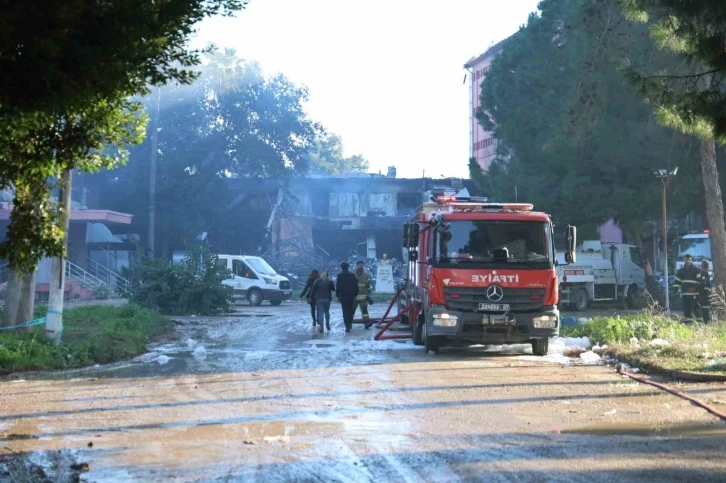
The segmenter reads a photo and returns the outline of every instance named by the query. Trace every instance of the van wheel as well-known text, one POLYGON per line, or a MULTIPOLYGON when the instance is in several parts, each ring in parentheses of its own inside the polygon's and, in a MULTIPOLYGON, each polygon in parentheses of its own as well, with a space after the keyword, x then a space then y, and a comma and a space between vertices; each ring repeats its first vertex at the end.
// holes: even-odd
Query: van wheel
POLYGON ((549 344, 549 338, 542 339, 531 339, 532 350, 533 354, 537 356, 544 356, 548 354, 549 344))
POLYGON ((254 306, 258 306, 262 304, 263 298, 261 291, 257 289, 251 289, 248 293, 248 300, 250 304, 254 306))
POLYGON ((574 306, 577 311, 586 311, 589 305, 589 301, 587 292, 584 288, 580 288, 575 291, 574 296, 572 300, 574 301, 574 306))
POLYGON ((282 304, 282 300, 273 300, 269 302, 271 303, 270 304, 274 306, 278 306, 282 304))
POLYGON ((414 345, 420 346, 424 345, 423 326, 426 324, 420 316, 413 329, 413 341, 414 345))
POLYGON ((433 352, 434 354, 438 354, 440 349, 439 345, 438 340, 428 336, 426 325, 426 323, 422 324, 423 339, 423 343, 426 353, 433 352))

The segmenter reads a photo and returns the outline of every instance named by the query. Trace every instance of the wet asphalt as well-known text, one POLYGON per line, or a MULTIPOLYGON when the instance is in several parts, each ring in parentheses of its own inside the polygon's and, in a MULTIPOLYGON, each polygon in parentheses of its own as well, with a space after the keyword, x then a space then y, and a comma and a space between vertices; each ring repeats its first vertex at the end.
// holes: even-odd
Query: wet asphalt
MULTIPOLYGON (((64 373, 20 375, 0 382, 0 443, 4 453, 54 467, 71 460, 89 464, 80 480, 97 482, 206 481, 316 482, 601 481, 726 481, 726 425, 681 399, 623 379, 610 367, 552 354, 544 358, 532 356, 528 347, 448 349, 431 356, 409 342, 373 342, 374 331, 358 326, 345 335, 339 308, 333 307, 333 330, 322 334, 313 330, 306 303, 287 302, 281 306, 242 307, 234 317, 188 317, 177 319, 175 335, 150 346, 150 351, 132 361, 64 373), (50 460, 61 451, 70 457, 57 464, 50 460)), ((726 385, 674 385, 725 410, 726 385)), ((52 481, 71 481, 72 475, 57 473, 52 481)), ((385 307, 376 303, 371 313, 380 315, 385 307)))

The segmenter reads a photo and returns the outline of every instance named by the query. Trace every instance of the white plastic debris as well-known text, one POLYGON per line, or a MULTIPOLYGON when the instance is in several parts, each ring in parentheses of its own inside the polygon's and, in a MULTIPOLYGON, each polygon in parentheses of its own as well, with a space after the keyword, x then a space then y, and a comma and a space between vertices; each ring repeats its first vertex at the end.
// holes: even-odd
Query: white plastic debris
POLYGON ((577 346, 573 346, 571 347, 566 347, 563 354, 566 356, 571 357, 577 357, 581 355, 582 353, 587 352, 587 349, 577 346))
POLYGON ((189 348, 192 348, 196 343, 197 342, 190 338, 186 340, 186 343, 189 348))
POLYGON ((598 343, 598 345, 596 345, 592 348, 592 352, 597 353, 595 354, 601 355, 607 351, 608 347, 607 345, 602 345, 601 347, 598 343))
POLYGON ((633 348, 640 348, 640 343, 636 337, 634 337, 630 339, 630 346, 633 348))
POLYGON ((168 356, 165 355, 161 355, 157 357, 156 361, 161 365, 167 364, 170 359, 168 356))
POLYGON ((549 346, 550 353, 556 353, 565 354, 568 347, 569 348, 578 348, 583 349, 578 352, 575 350, 575 357, 581 352, 585 351, 591 347, 591 343, 588 337, 575 338, 571 337, 566 337, 562 338, 559 337, 551 339, 549 346))
POLYGON ((617 412, 616 408, 611 410, 603 413, 603 415, 608 416, 615 415, 617 412))
POLYGON ((663 339, 657 338, 659 339, 654 339, 650 341, 649 346, 652 347, 667 347, 671 345, 670 342, 667 341, 663 339))
POLYGON ((193 356, 197 359, 202 359, 206 358, 207 354, 207 351, 204 346, 200 345, 193 352, 193 356))
POLYGON ((597 354, 592 351, 588 351, 580 354, 580 357, 583 361, 591 363, 599 362, 601 361, 601 357, 597 354))

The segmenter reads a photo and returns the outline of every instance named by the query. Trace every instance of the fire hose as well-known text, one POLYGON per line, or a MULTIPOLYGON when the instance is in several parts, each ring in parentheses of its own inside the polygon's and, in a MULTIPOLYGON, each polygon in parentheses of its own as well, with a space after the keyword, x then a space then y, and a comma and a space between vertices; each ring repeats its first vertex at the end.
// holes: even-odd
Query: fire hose
POLYGON ((695 405, 704 409, 713 415, 719 418, 726 423, 726 414, 703 402, 689 395, 675 390, 667 386, 630 373, 621 366, 618 369, 618 373, 626 376, 635 381, 653 386, 690 402, 695 405))

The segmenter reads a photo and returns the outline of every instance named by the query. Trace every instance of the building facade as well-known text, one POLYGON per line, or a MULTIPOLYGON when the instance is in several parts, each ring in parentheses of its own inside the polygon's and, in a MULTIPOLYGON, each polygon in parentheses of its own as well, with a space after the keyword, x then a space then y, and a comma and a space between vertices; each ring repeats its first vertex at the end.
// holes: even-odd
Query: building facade
POLYGON ((485 79, 492 62, 501 51, 508 39, 505 39, 491 47, 481 55, 473 58, 463 66, 469 72, 470 118, 470 157, 475 158, 482 170, 486 172, 494 159, 496 152, 497 143, 493 133, 485 130, 479 123, 476 117, 480 104, 481 85, 485 79))

